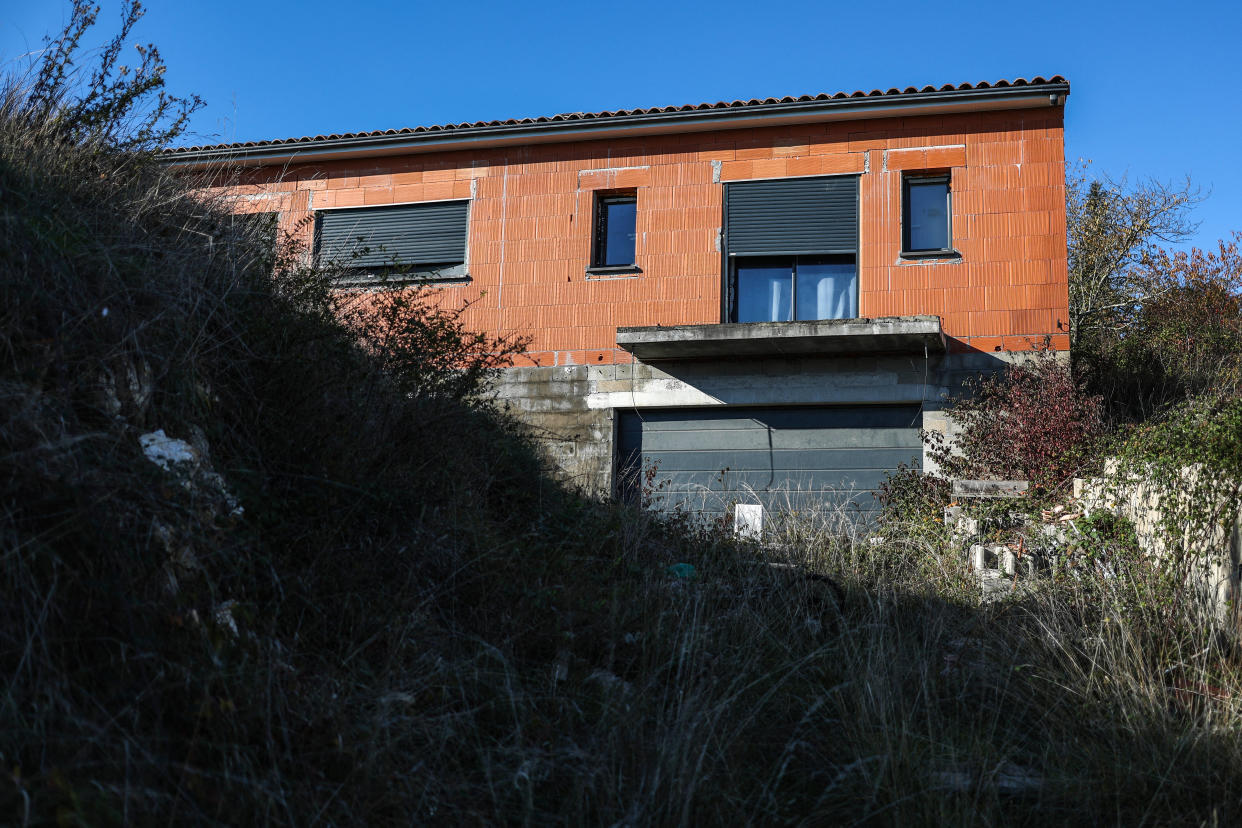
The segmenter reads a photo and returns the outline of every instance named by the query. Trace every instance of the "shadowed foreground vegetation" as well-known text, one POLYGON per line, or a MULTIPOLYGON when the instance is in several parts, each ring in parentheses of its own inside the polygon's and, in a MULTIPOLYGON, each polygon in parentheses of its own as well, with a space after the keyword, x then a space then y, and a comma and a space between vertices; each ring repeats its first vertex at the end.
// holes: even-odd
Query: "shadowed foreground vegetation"
POLYGON ((1116 556, 1113 578, 1089 569, 982 606, 960 554, 934 519, 891 516, 878 543, 856 530, 793 528, 763 550, 577 495, 554 482, 514 425, 487 405, 482 384, 514 343, 489 343, 459 329, 456 315, 414 294, 378 295, 384 327, 349 328, 354 299, 331 294, 328 275, 271 252, 266 229, 203 201, 146 155, 67 136, 11 89, 0 108, 0 759, 0 823, 393 824, 427 823, 616 824, 1232 824, 1242 817, 1242 690, 1236 646, 1184 606, 1148 603, 1151 572, 1116 556), (196 459, 163 470, 144 455, 140 437, 159 429, 194 446, 196 459), (843 587, 844 600, 805 572, 830 576, 843 587))

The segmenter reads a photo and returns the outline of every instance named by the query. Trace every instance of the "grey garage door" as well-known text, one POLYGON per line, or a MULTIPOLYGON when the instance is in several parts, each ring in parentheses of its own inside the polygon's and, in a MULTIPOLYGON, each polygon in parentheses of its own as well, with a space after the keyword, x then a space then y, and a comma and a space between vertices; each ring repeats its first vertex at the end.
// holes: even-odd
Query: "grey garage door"
POLYGON ((839 507, 864 516, 878 507, 872 495, 886 473, 904 462, 921 468, 921 411, 918 405, 894 406, 825 406, 786 408, 713 408, 618 411, 618 469, 621 492, 631 497, 645 499, 651 507, 663 511, 679 509, 707 518, 723 516, 735 502, 762 503, 770 512, 795 511, 802 513, 840 514, 839 507))

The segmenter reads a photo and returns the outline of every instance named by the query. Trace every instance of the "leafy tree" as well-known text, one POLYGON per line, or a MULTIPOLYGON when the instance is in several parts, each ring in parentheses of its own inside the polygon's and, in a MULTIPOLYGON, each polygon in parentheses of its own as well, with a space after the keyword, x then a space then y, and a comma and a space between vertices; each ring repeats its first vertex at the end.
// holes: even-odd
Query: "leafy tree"
POLYGON ((1131 184, 1124 179, 1090 178, 1082 166, 1067 175, 1067 226, 1069 238, 1069 285, 1072 353, 1094 392, 1102 394, 1108 414, 1117 421, 1143 420, 1193 395, 1228 396, 1242 391, 1242 257, 1238 251, 1239 235, 1220 243, 1217 251, 1177 251, 1169 248, 1190 238, 1198 225, 1190 220, 1190 210, 1203 196, 1188 181, 1176 186, 1152 180, 1131 184))
POLYGON ((1069 262, 1070 326, 1071 346, 1074 351, 1094 349, 1100 337, 1126 327, 1135 311, 1161 288, 1144 277, 1151 273, 1138 267, 1162 245, 1175 244, 1189 239, 1198 226, 1189 217, 1190 210, 1202 199, 1201 192, 1188 181, 1176 186, 1149 179, 1132 184, 1126 179, 1090 178, 1084 165, 1070 170, 1067 176, 1067 223, 1069 262))
POLYGON ((1242 254, 1239 250, 1242 233, 1235 233, 1230 241, 1220 241, 1216 252, 1193 248, 1188 251, 1155 250, 1133 268, 1133 279, 1147 286, 1148 296, 1127 313, 1125 324, 1102 335, 1088 355, 1092 365, 1093 383, 1121 410, 1128 408, 1130 417, 1146 417, 1169 405, 1195 395, 1235 396, 1242 392, 1242 254))

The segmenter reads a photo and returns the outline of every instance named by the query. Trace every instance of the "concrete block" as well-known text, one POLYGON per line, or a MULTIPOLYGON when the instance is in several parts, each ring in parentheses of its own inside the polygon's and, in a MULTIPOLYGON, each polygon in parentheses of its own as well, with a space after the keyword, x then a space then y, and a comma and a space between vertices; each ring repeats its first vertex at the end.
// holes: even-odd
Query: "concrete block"
POLYGON ((590 393, 598 393, 629 392, 634 386, 633 380, 609 380, 607 381, 600 381, 593 384, 590 393))
POLYGON ((975 544, 970 547, 969 553, 972 567, 977 573, 983 571, 986 567, 987 561, 986 554, 986 550, 983 544, 975 544))
POLYGON ((595 366, 588 366, 587 381, 591 383, 614 380, 616 373, 616 365, 611 365, 595 366))
POLYGON ((521 410, 527 412, 567 411, 576 409, 580 404, 578 400, 564 397, 525 397, 516 401, 521 410))
POLYGON ((558 366, 550 369, 556 378, 564 380, 566 379, 582 381, 586 381, 588 371, 591 366, 581 365, 571 365, 569 366, 558 366))
POLYGON ((1026 492, 1028 487, 1028 481, 1004 480, 953 480, 952 493, 954 498, 1010 498, 1020 496, 1026 492))

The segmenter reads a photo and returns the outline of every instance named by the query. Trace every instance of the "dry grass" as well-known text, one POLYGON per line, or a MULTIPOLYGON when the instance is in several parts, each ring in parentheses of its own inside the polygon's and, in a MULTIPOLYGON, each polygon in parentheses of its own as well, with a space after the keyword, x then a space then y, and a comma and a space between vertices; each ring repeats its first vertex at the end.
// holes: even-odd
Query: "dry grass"
MULTIPOLYGON (((1191 618, 1144 611, 1121 579, 1069 580, 983 607, 948 540, 923 526, 887 527, 882 545, 839 529, 793 524, 768 548, 740 544, 615 505, 590 502, 555 485, 507 423, 461 388, 412 396, 400 341, 367 350, 339 323, 326 276, 272 262, 259 236, 142 158, 65 145, 14 121, 12 93, 0 113, 0 673, 0 811, 10 823, 526 824, 949 823, 1229 824, 1239 819, 1242 778, 1238 655, 1231 640, 1191 618), (141 456, 137 435, 154 428, 198 442, 246 511, 238 518, 199 474, 187 488, 141 456), (694 564, 696 578, 669 573, 675 562, 694 564), (807 572, 834 578, 844 600, 807 572)), ((405 324, 451 324, 411 305, 405 324)))

